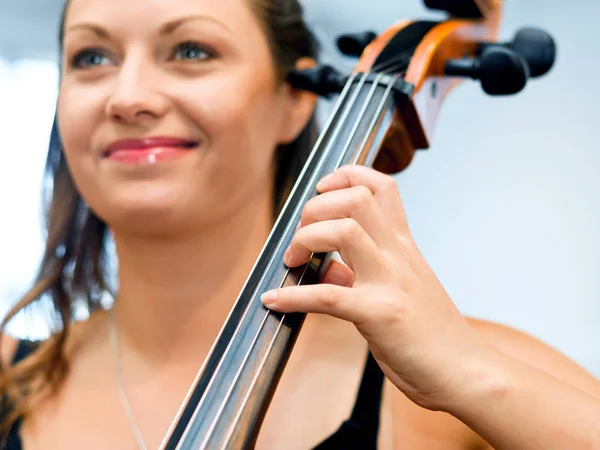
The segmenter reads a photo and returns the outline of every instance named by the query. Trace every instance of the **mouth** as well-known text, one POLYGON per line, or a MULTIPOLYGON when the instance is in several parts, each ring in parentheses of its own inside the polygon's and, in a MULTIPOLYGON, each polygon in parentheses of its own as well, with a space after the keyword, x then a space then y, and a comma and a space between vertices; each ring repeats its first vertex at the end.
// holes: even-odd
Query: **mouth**
POLYGON ((141 139, 130 139, 117 141, 110 144, 103 153, 103 157, 112 160, 125 163, 142 164, 152 164, 181 157, 199 145, 199 141, 168 137, 152 137, 141 139))

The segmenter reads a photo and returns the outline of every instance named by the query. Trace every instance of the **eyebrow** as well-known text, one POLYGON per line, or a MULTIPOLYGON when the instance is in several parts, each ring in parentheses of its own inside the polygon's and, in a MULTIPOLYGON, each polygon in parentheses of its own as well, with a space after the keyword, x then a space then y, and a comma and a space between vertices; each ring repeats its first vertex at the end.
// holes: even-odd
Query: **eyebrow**
MULTIPOLYGON (((184 23, 195 20, 209 21, 227 31, 232 32, 225 24, 210 16, 206 15, 192 15, 173 20, 163 25, 159 31, 159 35, 163 36, 171 34, 184 23)), ((86 29, 90 30, 99 37, 104 39, 108 39, 109 33, 99 25, 91 23, 78 23, 69 27, 65 31, 65 35, 67 31, 79 29, 86 29)))

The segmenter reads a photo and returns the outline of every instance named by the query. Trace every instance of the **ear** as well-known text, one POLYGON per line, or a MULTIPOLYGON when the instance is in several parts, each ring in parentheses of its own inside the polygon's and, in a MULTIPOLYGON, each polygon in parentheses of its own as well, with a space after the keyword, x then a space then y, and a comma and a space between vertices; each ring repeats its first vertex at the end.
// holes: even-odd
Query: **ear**
MULTIPOLYGON (((281 128, 281 133, 279 137, 280 144, 287 144, 294 141, 307 124, 315 109, 318 98, 316 94, 310 92, 298 90, 286 83, 284 87, 284 104, 286 113, 281 128)), ((296 64, 296 70, 302 70, 314 67, 318 64, 313 58, 300 58, 296 64)))

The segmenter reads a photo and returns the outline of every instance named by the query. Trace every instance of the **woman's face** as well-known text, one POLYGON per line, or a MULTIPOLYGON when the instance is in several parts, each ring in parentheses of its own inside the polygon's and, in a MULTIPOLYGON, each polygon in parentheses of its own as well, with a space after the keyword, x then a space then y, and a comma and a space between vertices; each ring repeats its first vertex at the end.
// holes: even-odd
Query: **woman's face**
POLYGON ((306 123, 309 114, 298 114, 298 104, 295 93, 277 81, 267 38, 248 0, 71 0, 65 22, 64 51, 58 109, 59 128, 69 167, 79 191, 95 213, 115 229, 120 227, 166 233, 204 224, 216 224, 237 208, 251 207, 253 199, 271 195, 273 153, 277 144, 293 140, 306 123))

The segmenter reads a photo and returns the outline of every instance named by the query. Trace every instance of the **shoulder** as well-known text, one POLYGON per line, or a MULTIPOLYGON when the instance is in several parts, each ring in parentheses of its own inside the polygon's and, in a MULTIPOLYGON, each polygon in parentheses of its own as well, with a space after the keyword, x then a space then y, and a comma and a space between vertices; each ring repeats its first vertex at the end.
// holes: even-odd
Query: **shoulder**
MULTIPOLYGON (((103 336, 102 332, 105 320, 105 315, 104 311, 95 311, 85 320, 72 323, 61 347, 61 352, 67 362, 80 353, 85 352, 89 346, 97 343, 99 335, 103 336)), ((5 332, 0 332, 0 359, 4 368, 13 364, 16 360, 20 360, 36 350, 36 349, 55 345, 57 339, 62 339, 59 334, 52 335, 38 341, 34 340, 20 339, 5 332)))
POLYGON ((574 361, 559 351, 543 341, 517 329, 504 325, 492 322, 469 318, 468 323, 489 342, 501 351, 511 357, 526 363, 582 390, 593 396, 600 398, 600 380, 574 361))

